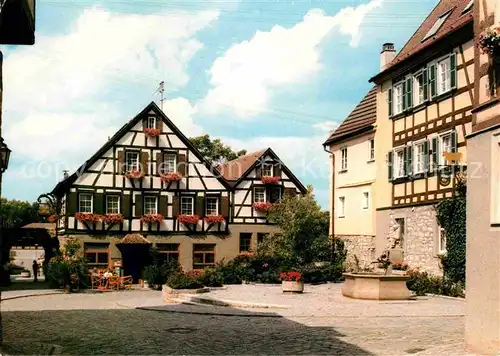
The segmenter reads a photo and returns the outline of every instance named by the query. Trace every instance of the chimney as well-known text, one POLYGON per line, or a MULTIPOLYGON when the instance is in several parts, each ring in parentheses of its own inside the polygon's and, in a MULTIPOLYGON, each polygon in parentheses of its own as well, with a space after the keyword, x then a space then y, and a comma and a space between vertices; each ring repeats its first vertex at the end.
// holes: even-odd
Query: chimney
POLYGON ((384 43, 382 47, 381 55, 380 60, 380 70, 382 71, 387 68, 387 67, 391 61, 395 58, 396 52, 393 43, 384 43))
POLYGON ((68 170, 63 170, 63 178, 66 179, 69 177, 68 170))

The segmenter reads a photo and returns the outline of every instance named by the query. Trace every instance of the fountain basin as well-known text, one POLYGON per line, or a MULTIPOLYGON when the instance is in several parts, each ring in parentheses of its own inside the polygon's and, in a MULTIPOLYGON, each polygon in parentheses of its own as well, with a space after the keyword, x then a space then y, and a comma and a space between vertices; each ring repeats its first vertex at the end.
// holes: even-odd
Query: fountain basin
POLYGON ((345 280, 342 290, 342 295, 348 297, 356 299, 375 300, 406 300, 410 298, 412 294, 405 284, 409 277, 405 275, 386 275, 378 274, 356 273, 343 273, 345 280))

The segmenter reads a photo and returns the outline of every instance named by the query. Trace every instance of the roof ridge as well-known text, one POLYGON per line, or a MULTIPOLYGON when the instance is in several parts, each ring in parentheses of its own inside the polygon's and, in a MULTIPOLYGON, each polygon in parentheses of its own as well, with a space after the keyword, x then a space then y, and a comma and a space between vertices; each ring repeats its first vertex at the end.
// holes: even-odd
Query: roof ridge
POLYGON ((266 148, 264 149, 263 149, 249 153, 248 153, 230 161, 225 162, 221 165, 225 165, 245 158, 248 156, 252 156, 257 154, 261 152, 262 152, 262 154, 270 148, 266 148))

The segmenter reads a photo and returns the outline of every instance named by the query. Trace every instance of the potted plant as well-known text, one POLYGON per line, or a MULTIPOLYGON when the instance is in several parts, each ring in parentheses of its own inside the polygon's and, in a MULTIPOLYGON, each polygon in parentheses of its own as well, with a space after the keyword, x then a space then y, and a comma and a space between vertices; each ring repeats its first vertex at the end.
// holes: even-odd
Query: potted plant
POLYGON ((182 176, 180 173, 176 172, 168 172, 170 173, 165 173, 160 176, 161 181, 168 183, 182 180, 182 176))
POLYGON ((302 277, 301 272, 291 271, 289 272, 284 272, 280 274, 280 279, 282 282, 282 289, 283 293, 303 293, 304 285, 302 281, 302 277))
POLYGON ((156 137, 160 135, 161 133, 162 132, 158 129, 154 128, 145 128, 144 131, 145 134, 150 137, 156 137))
POLYGON ((222 223, 226 220, 225 219, 222 215, 211 215, 204 217, 204 219, 205 223, 210 224, 218 223, 222 223))
POLYGON ((278 184, 280 180, 280 177, 270 176, 262 176, 261 180, 263 184, 278 184))
POLYGON ((265 213, 272 207, 272 204, 268 202, 256 202, 253 204, 253 208, 257 211, 265 213))

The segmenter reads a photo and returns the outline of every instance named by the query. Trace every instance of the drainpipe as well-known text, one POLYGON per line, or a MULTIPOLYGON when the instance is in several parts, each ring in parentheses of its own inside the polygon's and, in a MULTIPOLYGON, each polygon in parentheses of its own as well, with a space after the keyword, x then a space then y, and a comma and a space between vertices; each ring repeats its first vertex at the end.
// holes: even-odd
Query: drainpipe
POLYGON ((334 231, 335 223, 334 218, 335 220, 335 157, 333 153, 333 152, 328 149, 326 144, 323 145, 325 152, 329 153, 332 160, 331 183, 332 181, 331 192, 331 198, 330 196, 331 201, 330 222, 331 231, 330 232, 332 240, 334 239, 335 235, 334 231))

